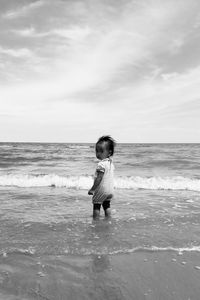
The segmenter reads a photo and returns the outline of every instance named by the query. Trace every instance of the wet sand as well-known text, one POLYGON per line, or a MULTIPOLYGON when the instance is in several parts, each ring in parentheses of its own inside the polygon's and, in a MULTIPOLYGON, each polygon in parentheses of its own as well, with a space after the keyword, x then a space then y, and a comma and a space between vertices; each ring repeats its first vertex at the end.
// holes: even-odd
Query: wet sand
POLYGON ((0 260, 0 299, 3 300, 47 299, 51 300, 82 299, 109 299, 116 300, 120 299, 153 300, 200 300, 200 253, 194 252, 185 252, 181 255, 169 251, 167 252, 138 252, 130 254, 104 255, 80 256, 52 256, 35 257, 34 255, 18 254, 1 255, 0 260))

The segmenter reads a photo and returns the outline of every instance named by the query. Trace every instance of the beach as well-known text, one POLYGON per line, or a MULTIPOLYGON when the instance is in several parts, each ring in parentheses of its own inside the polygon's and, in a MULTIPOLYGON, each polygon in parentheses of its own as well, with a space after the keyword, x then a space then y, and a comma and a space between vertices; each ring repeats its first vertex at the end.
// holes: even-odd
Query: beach
POLYGON ((63 256, 50 256, 36 257, 25 254, 14 254, 7 257, 1 257, 0 278, 1 289, 0 296, 2 300, 19 299, 127 299, 146 299, 157 300, 161 299, 165 300, 174 299, 178 300, 189 299, 199 299, 200 263, 200 254, 194 253, 180 255, 170 252, 158 253, 141 252, 129 254, 107 255, 93 255, 84 257, 67 255, 63 256))
POLYGON ((94 145, 86 144, 25 144, 2 143, 0 147, 1 164, 0 173, 0 201, 1 205, 0 220, 0 300, 47 299, 51 300, 70 299, 105 299, 198 300, 200 296, 200 204, 199 197, 200 183, 199 176, 200 154, 200 145, 171 145, 119 144, 114 157, 115 169, 115 196, 111 203, 111 219, 105 218, 102 209, 99 221, 92 219, 92 198, 86 193, 91 185, 96 163, 94 152, 94 145))
POLYGON ((200 0, 43 0, 0 0, 0 210, 0 300, 200 300, 200 53, 200 0))

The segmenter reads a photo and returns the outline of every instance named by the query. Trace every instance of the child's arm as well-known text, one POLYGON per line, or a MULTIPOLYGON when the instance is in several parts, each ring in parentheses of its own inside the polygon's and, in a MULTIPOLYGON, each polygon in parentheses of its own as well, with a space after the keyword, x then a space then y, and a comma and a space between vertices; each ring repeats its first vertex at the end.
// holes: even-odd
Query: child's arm
POLYGON ((104 173, 100 171, 97 171, 97 176, 94 181, 94 183, 92 187, 88 192, 89 195, 93 195, 94 193, 94 192, 99 185, 103 177, 104 173))

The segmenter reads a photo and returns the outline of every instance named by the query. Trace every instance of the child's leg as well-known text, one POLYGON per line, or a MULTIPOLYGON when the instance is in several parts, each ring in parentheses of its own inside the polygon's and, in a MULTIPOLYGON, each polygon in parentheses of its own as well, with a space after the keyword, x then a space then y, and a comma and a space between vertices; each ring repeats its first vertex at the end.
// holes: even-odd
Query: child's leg
POLYGON ((110 217, 111 216, 110 201, 109 200, 105 200, 102 205, 104 210, 105 214, 106 217, 110 217))
POLYGON ((97 204, 93 204, 93 217, 94 219, 99 218, 100 214, 100 210, 101 204, 95 203, 97 204))

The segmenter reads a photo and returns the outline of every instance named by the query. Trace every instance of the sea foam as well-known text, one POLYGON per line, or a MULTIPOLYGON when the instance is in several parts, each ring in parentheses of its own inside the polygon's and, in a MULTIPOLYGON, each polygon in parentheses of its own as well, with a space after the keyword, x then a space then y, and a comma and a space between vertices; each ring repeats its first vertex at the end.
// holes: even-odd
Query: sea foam
MULTIPOLYGON (((178 248, 170 246, 168 247, 149 246, 151 247, 140 247, 128 248, 118 249, 112 250, 114 249, 105 247, 101 249, 95 249, 91 248, 79 247, 72 248, 68 247, 63 249, 60 249, 59 255, 65 254, 80 255, 104 255, 111 254, 109 255, 125 254, 129 254, 139 252, 159 253, 160 252, 174 252, 178 254, 179 255, 183 255, 183 253, 189 253, 193 252, 198 253, 200 252, 200 246, 182 247, 178 248)), ((5 258, 10 255, 15 254, 21 254, 31 256, 36 254, 36 255, 40 254, 41 256, 41 251, 44 251, 44 249, 37 249, 33 247, 24 248, 20 248, 13 247, 6 249, 1 249, 0 252, 0 257, 1 255, 5 258)), ((51 249, 48 253, 48 254, 52 254, 51 249)), ((199 269, 200 267, 197 266, 196 269, 199 269)), ((46 250, 45 249, 45 254, 47 254, 46 250)))
MULTIPOLYGON (((6 186, 29 187, 62 187, 70 189, 86 189, 90 188, 93 182, 93 176, 60 176, 55 174, 41 175, 21 175, 9 174, 0 176, 0 186, 6 186)), ((170 177, 146 177, 132 176, 128 177, 124 177, 115 177, 114 183, 115 189, 131 189, 136 190, 140 189, 153 190, 183 190, 200 191, 200 179, 193 179, 185 177, 178 176, 170 177)))

